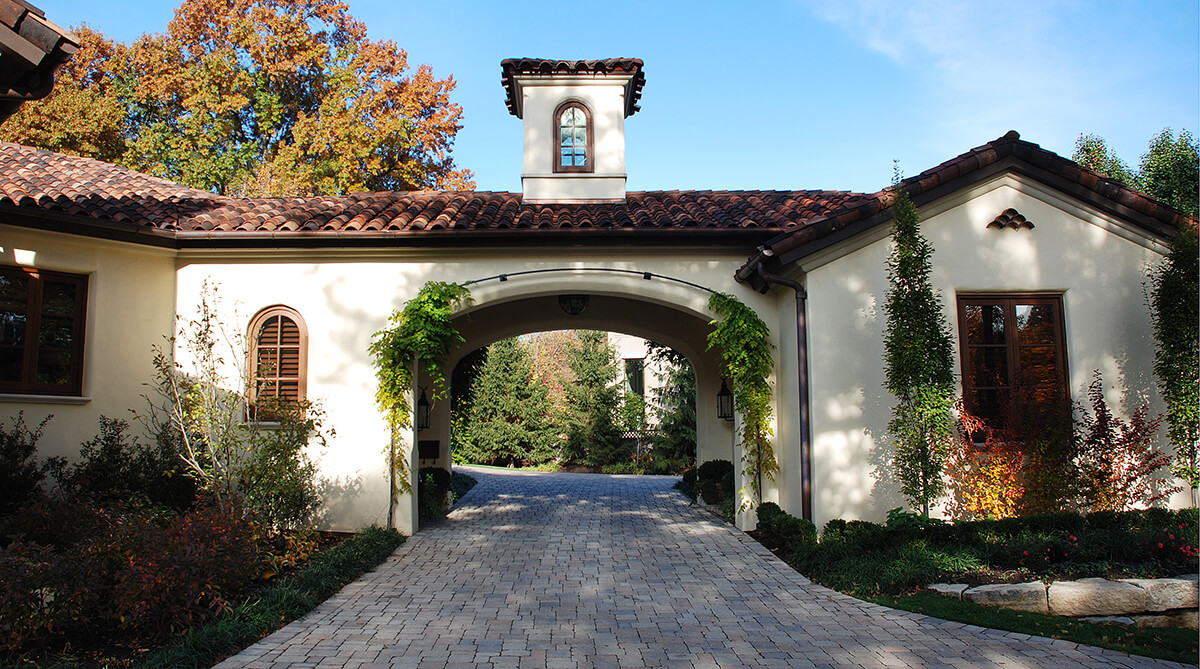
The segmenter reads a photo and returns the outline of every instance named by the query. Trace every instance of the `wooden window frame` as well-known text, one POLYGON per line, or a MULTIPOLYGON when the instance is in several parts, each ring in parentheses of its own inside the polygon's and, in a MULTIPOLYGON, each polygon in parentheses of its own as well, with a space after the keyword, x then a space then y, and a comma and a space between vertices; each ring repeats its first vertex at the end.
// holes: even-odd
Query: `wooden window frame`
POLYGON ((553 128, 551 136, 553 144, 553 173, 593 173, 595 169, 595 156, 593 134, 593 117, 590 109, 583 101, 573 99, 565 101, 557 106, 553 115, 553 128), (575 108, 582 111, 585 117, 586 127, 585 166, 563 165, 562 158, 560 134, 561 130, 561 117, 570 108, 575 108))
MULTIPOLYGON (((282 317, 291 320, 296 326, 299 334, 298 351, 297 394, 296 401, 305 401, 307 396, 307 360, 309 337, 306 323, 298 311, 285 305, 272 305, 261 310, 252 318, 248 330, 249 339, 247 368, 248 386, 247 398, 250 406, 250 418, 270 422, 271 416, 257 416, 255 408, 258 401, 259 382, 268 378, 279 381, 281 377, 277 374, 271 377, 261 377, 259 363, 260 351, 259 334, 268 320, 275 317, 282 317)), ((274 397, 278 397, 277 389, 274 397)))
POLYGON ((82 397, 88 290, 88 276, 23 267, 0 265, 0 273, 12 276, 20 275, 29 281, 26 303, 26 318, 24 334, 24 350, 22 354, 21 381, 0 381, 0 393, 82 397), (73 285, 75 290, 71 346, 67 351, 70 357, 68 382, 63 384, 37 383, 38 356, 41 351, 40 341, 44 286, 47 281, 73 285))
POLYGON ((1014 386, 1014 380, 1020 368, 1020 344, 1017 337, 1016 306, 1041 305, 1052 305, 1055 309, 1054 332, 1054 345, 1059 362, 1057 372, 1057 387, 1064 401, 1070 401, 1069 374, 1069 363, 1067 355, 1063 293, 965 293, 957 295, 960 352, 959 351, 965 406, 968 411, 977 414, 980 408, 973 406, 971 395, 976 390, 974 373, 970 363, 969 347, 973 345, 968 340, 967 307, 974 305, 999 305, 1003 308, 1004 331, 1004 343, 1000 345, 985 345, 1005 348, 1008 377, 1006 386, 984 386, 986 390, 1011 390, 1014 386))

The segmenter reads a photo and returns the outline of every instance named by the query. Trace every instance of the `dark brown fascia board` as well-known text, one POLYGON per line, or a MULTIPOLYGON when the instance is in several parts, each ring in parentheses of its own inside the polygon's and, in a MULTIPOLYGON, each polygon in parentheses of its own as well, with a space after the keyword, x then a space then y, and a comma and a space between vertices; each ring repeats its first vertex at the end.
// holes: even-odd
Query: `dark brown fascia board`
MULTIPOLYGON (((1011 172, 1025 176, 1047 185, 1110 214, 1128 221, 1162 239, 1169 239, 1176 234, 1176 228, 1103 195, 1091 188, 1038 167, 1019 157, 1009 155, 996 162, 912 197, 914 204, 919 207, 1004 172, 1011 172)), ((776 274, 785 266, 883 224, 890 222, 892 218, 891 207, 808 242, 788 248, 781 253, 767 256, 760 251, 750 258, 737 273, 738 280, 749 281, 755 289, 761 290, 763 284, 757 275, 757 265, 761 262, 768 271, 776 274)), ((800 232, 796 231, 783 234, 767 242, 765 246, 775 246, 800 232)), ((816 223, 820 225, 832 222, 832 217, 816 223)))
POLYGON ((131 222, 105 220, 53 211, 18 207, 11 205, 0 205, 0 224, 4 224, 39 230, 44 230, 74 235, 140 244, 162 248, 172 248, 177 246, 174 233, 168 230, 131 222))
POLYGON ((446 230, 436 231, 278 231, 274 232, 182 231, 175 233, 176 248, 185 249, 281 248, 378 247, 440 248, 527 247, 532 245, 563 247, 603 244, 665 247, 692 246, 751 248, 778 234, 778 230, 681 229, 669 230, 621 229, 546 230, 541 229, 504 229, 480 231, 446 230))

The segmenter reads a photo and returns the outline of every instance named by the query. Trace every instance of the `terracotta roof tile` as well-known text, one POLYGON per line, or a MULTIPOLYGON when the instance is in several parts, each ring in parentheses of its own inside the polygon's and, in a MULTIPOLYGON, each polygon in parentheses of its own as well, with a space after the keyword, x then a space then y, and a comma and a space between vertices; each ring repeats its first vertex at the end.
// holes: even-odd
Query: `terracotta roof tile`
MULTIPOLYGON (((1148 227, 1168 230, 1181 228, 1190 218, 1166 205, 1120 182, 1103 176, 1037 145, 1020 139, 1017 131, 1010 131, 1003 136, 912 177, 903 180, 897 186, 915 199, 958 180, 970 180, 976 173, 1011 157, 1040 170, 1043 177, 1056 181, 1068 188, 1077 188, 1084 197, 1090 191, 1109 203, 1144 216, 1157 224, 1148 227)), ((825 213, 815 212, 800 225, 795 225, 769 242, 738 271, 740 280, 751 279, 759 262, 778 262, 771 259, 871 218, 892 205, 895 195, 891 187, 870 195, 853 198, 825 213)))
POLYGON ((862 201, 870 196, 842 191, 662 191, 630 192, 623 204, 523 204, 520 194, 501 192, 393 192, 286 198, 234 198, 194 189, 92 159, 69 156, 8 143, 0 143, 0 205, 27 211, 57 212, 97 223, 124 222, 168 233, 223 232, 232 235, 249 232, 334 234, 350 231, 390 236, 436 232, 467 235, 477 232, 646 229, 687 235, 694 230, 761 230, 767 233, 797 229, 811 219, 862 201))
POLYGON ((506 105, 512 115, 521 116, 516 95, 515 77, 520 74, 536 74, 540 75, 563 74, 576 74, 580 75, 617 73, 634 75, 627 90, 625 116, 631 116, 640 109, 638 104, 645 82, 642 60, 630 58, 615 58, 599 60, 563 60, 528 58, 502 59, 502 84, 506 91, 506 105))

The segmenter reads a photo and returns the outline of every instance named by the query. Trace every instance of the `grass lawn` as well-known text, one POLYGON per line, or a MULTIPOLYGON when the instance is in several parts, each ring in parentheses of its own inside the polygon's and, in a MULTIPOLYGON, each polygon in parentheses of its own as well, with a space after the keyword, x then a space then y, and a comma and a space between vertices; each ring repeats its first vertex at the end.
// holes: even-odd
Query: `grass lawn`
POLYGON ((983 606, 929 592, 924 592, 905 596, 864 597, 868 601, 890 607, 977 626, 1070 641, 1122 651, 1133 654, 1196 665, 1200 649, 1200 637, 1195 630, 1172 628, 1128 628, 1112 625, 1091 624, 1073 619, 983 606))

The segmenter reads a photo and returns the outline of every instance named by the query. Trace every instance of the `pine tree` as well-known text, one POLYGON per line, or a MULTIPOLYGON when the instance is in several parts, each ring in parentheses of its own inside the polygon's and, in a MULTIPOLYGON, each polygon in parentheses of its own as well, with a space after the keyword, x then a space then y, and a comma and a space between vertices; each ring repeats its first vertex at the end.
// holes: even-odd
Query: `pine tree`
POLYGON ((548 427, 549 404, 545 387, 534 379, 528 348, 514 337, 496 342, 489 347, 487 356, 471 389, 469 417, 463 442, 463 455, 472 461, 489 464, 545 463, 554 456, 553 436, 548 427))
POLYGON ((907 194, 900 190, 894 203, 893 249, 887 262, 890 285, 885 304, 887 319, 885 335, 886 388, 897 400, 888 429, 895 451, 893 464, 903 494, 927 516, 931 504, 946 491, 942 476, 954 434, 953 409, 954 374, 952 341, 940 298, 930 282, 932 246, 921 233, 918 213, 907 194))
POLYGON ((696 445, 696 424, 695 403, 696 385, 694 369, 685 356, 673 350, 651 342, 648 357, 664 364, 663 385, 656 390, 653 399, 653 410, 658 419, 658 429, 653 439, 653 452, 655 459, 690 464, 695 461, 696 445))
POLYGON ((628 460, 630 453, 622 444, 616 418, 620 405, 620 390, 616 383, 618 374, 615 350, 608 344, 606 333, 595 331, 579 332, 579 344, 568 351, 568 364, 574 376, 574 383, 566 387, 569 412, 567 435, 568 439, 563 459, 569 463, 583 463, 593 466, 601 466, 628 460))

